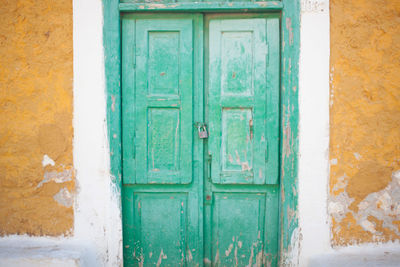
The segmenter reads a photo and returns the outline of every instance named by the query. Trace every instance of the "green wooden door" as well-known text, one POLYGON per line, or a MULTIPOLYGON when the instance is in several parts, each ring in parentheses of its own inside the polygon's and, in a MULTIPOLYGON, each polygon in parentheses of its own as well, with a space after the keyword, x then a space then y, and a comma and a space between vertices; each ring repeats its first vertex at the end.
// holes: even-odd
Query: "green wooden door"
POLYGON ((279 192, 278 171, 279 141, 279 18, 274 16, 205 16, 198 14, 179 14, 139 15, 122 16, 122 72, 123 186, 124 260, 125 266, 230 266, 277 265, 279 192), (195 125, 205 122, 208 126, 209 139, 199 139, 195 125))
POLYGON ((124 15, 122 22, 122 75, 122 80, 123 184, 124 260, 126 266, 179 266, 201 262, 203 253, 202 228, 202 190, 203 186, 202 175, 202 141, 195 138, 194 122, 201 119, 201 67, 202 51, 199 47, 199 41, 202 34, 202 15, 161 15, 157 16, 135 15, 124 15))
POLYGON ((277 17, 242 18, 211 16, 206 20, 208 51, 206 56, 207 80, 206 116, 209 127, 208 150, 208 178, 205 184, 205 238, 205 258, 214 266, 275 266, 277 262, 279 190, 278 180, 279 132, 278 123, 279 109, 279 21, 277 17))

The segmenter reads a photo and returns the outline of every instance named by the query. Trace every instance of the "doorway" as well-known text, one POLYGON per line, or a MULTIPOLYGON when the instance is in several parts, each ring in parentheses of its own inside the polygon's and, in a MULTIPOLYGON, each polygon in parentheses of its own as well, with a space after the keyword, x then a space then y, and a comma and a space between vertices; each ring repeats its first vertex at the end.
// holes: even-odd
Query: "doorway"
POLYGON ((278 14, 212 14, 208 15, 194 13, 190 14, 124 14, 122 21, 122 193, 124 236, 124 266, 254 266, 277 266, 278 253, 279 219, 279 147, 280 19, 278 14))

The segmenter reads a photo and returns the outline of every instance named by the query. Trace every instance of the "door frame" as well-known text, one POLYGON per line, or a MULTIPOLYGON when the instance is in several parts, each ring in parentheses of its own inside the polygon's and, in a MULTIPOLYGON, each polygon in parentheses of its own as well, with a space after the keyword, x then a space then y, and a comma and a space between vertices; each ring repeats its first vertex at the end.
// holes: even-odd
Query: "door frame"
POLYGON ((298 84, 300 41, 300 0, 290 0, 259 2, 231 2, 217 3, 213 2, 189 3, 168 3, 164 4, 154 3, 121 3, 117 0, 103 0, 103 13, 104 17, 103 32, 103 37, 105 61, 105 77, 107 101, 107 119, 110 160, 110 169, 114 192, 121 201, 122 177, 122 140, 121 101, 121 14, 125 12, 200 12, 204 13, 213 12, 256 12, 260 13, 269 12, 277 12, 281 14, 281 36, 280 93, 280 213, 279 263, 284 266, 289 264, 299 240, 298 229, 298 126, 299 119, 298 84))

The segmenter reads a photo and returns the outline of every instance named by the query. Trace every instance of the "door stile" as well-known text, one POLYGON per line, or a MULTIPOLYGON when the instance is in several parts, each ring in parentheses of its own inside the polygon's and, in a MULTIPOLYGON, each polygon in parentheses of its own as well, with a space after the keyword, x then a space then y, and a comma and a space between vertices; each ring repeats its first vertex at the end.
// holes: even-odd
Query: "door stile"
MULTIPOLYGON (((195 59, 197 56, 197 64, 193 67, 194 71, 194 115, 194 122, 205 122, 204 113, 204 37, 204 18, 203 14, 198 14, 195 18, 195 26, 194 37, 195 43, 194 47, 196 52, 195 59)), ((204 143, 207 139, 200 139, 197 135, 197 130, 193 124, 194 138, 194 172, 197 171, 198 189, 197 193, 199 210, 198 211, 198 225, 199 223, 197 238, 193 243, 192 246, 197 248, 198 251, 196 259, 194 262, 202 266, 204 251, 204 199, 204 167, 203 169, 204 161, 204 143)))

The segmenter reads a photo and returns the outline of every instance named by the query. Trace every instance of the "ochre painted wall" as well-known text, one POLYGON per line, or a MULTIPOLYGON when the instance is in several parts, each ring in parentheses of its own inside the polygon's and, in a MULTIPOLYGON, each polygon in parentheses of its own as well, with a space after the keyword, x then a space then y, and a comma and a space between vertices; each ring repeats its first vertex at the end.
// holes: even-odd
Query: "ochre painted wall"
POLYGON ((72 1, 43 0, 39 1, 25 0, 1 1, 0 10, 0 149, 0 235, 16 234, 43 235, 58 235, 71 233, 73 225, 73 214, 74 176, 72 154, 72 141, 73 137, 72 114, 73 55, 72 32, 72 1), (53 167, 51 160, 55 163, 53 167))
POLYGON ((386 0, 330 0, 331 52, 330 153, 330 197, 328 205, 332 220, 332 244, 336 246, 369 242, 383 242, 400 239, 400 36, 400 1, 386 0))

